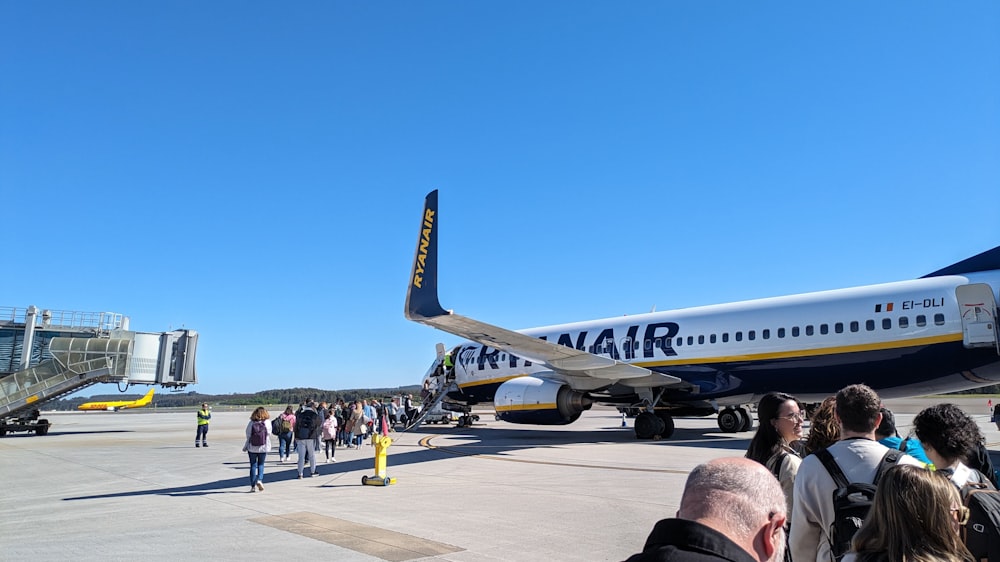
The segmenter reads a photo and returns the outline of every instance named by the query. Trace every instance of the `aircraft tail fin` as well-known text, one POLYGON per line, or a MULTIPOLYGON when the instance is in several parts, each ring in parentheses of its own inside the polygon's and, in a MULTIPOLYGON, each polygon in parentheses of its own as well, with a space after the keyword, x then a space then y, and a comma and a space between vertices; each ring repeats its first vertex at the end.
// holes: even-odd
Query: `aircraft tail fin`
POLYGON ((437 285, 437 243, 439 219, 437 197, 438 193, 435 189, 426 196, 409 284, 405 307, 405 318, 415 321, 449 314, 439 304, 437 285))
POLYGON ((1000 270, 1000 246, 991 249, 923 276, 920 278, 925 278, 950 275, 957 275, 965 273, 969 273, 992 270, 1000 270))
POLYGON ((150 403, 155 392, 155 388, 151 388, 144 397, 140 399, 136 402, 136 406, 144 406, 150 403))

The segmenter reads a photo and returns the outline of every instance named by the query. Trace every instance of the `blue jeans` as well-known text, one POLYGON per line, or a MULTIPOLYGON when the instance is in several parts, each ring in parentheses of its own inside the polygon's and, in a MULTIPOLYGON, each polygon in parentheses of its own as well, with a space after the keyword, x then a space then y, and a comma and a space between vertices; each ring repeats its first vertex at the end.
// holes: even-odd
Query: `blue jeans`
POLYGON ((208 424, 197 425, 197 429, 195 441, 197 443, 200 439, 203 443, 207 441, 208 424))
POLYGON ((279 442, 279 459, 289 457, 293 448, 292 444, 293 440, 293 431, 278 434, 279 442))
POLYGON ((264 470, 264 466, 267 453, 263 452, 259 453, 249 452, 250 470, 250 483, 251 487, 258 482, 262 483, 264 470))

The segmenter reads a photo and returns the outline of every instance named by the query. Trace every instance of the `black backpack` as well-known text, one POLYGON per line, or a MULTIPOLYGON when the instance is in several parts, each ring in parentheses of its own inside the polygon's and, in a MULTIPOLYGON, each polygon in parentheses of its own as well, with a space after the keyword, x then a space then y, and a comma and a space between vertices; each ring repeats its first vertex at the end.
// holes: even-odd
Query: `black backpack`
POLYGON ((317 425, 317 421, 318 415, 314 412, 310 410, 303 410, 296 418, 296 426, 295 431, 297 439, 307 439, 312 438, 314 429, 317 425))
POLYGON ((984 475, 979 473, 979 482, 970 480, 967 484, 959 489, 965 506, 969 509, 969 520, 962 528, 961 534, 966 546, 973 555, 976 560, 1000 560, 1000 494, 984 475))
POLYGON ((267 429, 266 424, 262 421, 255 421, 251 427, 251 432, 249 440, 250 445, 255 446, 262 446, 267 444, 267 429))
POLYGON ((280 416, 273 419, 271 425, 271 433, 275 435, 280 435, 281 431, 281 423, 282 419, 280 416))
POLYGON ((853 536, 861 526, 872 505, 879 479, 885 471, 895 465, 904 453, 893 449, 887 450, 878 466, 872 483, 849 482, 829 451, 823 448, 815 453, 835 482, 836 488, 833 493, 834 520, 830 527, 831 551, 838 562, 850 549, 853 536))

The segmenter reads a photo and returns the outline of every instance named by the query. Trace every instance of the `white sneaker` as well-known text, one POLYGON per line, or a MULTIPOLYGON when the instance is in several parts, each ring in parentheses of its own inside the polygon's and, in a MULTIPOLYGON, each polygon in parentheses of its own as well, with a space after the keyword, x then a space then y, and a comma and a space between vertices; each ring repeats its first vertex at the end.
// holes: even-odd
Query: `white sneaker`
POLYGON ((335 463, 337 462, 335 458, 332 458, 328 461, 331 463, 335 463))
POLYGON ((264 489, 262 482, 258 481, 256 484, 256 487, 258 491, 263 491, 264 489))

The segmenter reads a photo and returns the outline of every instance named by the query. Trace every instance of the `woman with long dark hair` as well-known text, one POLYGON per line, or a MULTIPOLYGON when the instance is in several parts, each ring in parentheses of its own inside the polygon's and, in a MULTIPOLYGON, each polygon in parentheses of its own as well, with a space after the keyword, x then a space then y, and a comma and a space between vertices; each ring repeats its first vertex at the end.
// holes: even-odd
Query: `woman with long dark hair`
POLYGON ((804 417, 802 410, 796 398, 786 393, 772 392, 762 398, 757 408, 758 422, 758 429, 750 444, 745 456, 760 463, 769 469, 779 481, 787 501, 789 520, 791 519, 793 485, 801 459, 799 455, 804 417))

